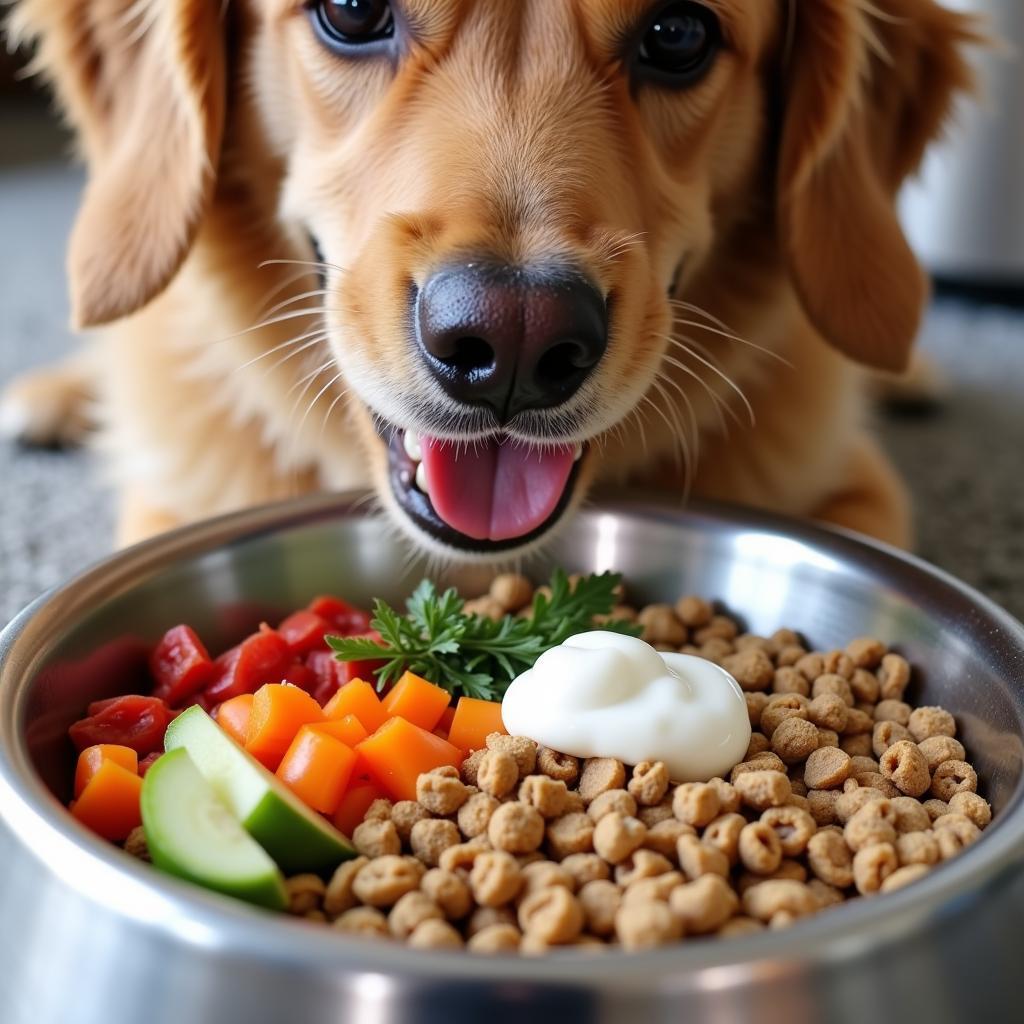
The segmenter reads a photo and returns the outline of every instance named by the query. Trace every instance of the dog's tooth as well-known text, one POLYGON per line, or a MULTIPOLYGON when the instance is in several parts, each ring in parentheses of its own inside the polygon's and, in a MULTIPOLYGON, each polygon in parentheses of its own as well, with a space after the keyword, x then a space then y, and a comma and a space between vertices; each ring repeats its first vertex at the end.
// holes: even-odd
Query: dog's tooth
POLYGON ((417 488, 423 493, 429 495, 429 491, 425 466, 421 461, 417 467, 415 477, 415 483, 417 488))
POLYGON ((419 436, 415 431, 405 430, 403 436, 403 442, 404 450, 411 460, 419 463, 422 459, 422 448, 419 436))
POLYGON ((574 453, 574 461, 578 461, 582 457, 583 451, 583 446, 581 443, 577 443, 574 453))

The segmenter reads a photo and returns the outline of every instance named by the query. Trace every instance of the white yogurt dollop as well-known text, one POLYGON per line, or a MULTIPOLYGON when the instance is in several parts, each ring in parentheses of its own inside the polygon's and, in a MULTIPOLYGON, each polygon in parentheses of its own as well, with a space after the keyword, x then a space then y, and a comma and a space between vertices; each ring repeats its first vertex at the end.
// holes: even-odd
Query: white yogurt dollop
POLYGON ((744 694, 732 676, 715 664, 694 656, 659 652, 640 639, 607 631, 579 633, 539 657, 534 666, 513 680, 502 701, 502 719, 509 734, 525 736, 555 750, 580 757, 613 757, 633 766, 643 760, 665 762, 673 782, 706 781, 731 769, 745 755, 751 732, 744 694))

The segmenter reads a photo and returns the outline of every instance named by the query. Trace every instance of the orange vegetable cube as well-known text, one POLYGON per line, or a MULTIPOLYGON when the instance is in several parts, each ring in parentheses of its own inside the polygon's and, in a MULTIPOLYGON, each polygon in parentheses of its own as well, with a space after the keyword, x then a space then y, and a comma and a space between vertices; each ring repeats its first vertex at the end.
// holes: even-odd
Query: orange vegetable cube
POLYGON ((245 749, 272 771, 276 769, 287 749, 303 725, 324 720, 323 712, 316 700, 303 690, 295 686, 286 684, 265 684, 255 692, 246 734, 245 749))
POLYGON ((311 725, 313 729, 327 733, 352 748, 369 736, 369 732, 355 715, 348 715, 343 718, 336 720, 329 720, 311 725))
POLYGON ((362 781, 352 783, 342 798, 341 802, 333 816, 333 825, 350 838, 354 830, 363 820, 367 810, 375 800, 387 797, 384 791, 373 781, 362 781))
POLYGON ((215 720, 228 735, 239 744, 245 746, 249 722, 254 701, 254 694, 246 693, 229 699, 218 706, 214 714, 215 720))
POLYGON ((401 717, 391 719, 356 748, 362 762, 368 766, 373 777, 393 800, 416 800, 416 783, 419 775, 443 765, 460 766, 464 754, 449 742, 401 717))
POLYGON ((357 758, 353 750, 341 741, 327 732, 309 725, 302 725, 279 763, 276 774, 302 800, 313 809, 331 815, 337 810, 351 777, 357 758))
POLYGON ((326 718, 332 720, 341 719, 349 715, 355 715, 370 734, 386 721, 387 715, 375 690, 371 684, 359 679, 354 679, 342 686, 322 709, 326 718))
POLYGON ((448 740, 455 746, 467 752, 485 748, 487 735, 495 732, 506 733, 501 716, 501 703, 466 697, 461 697, 455 709, 453 721, 449 729, 448 740))
POLYGON ((382 703, 388 717, 400 717, 428 731, 435 729, 445 709, 449 706, 451 695, 445 690, 407 670, 400 679, 385 697, 382 703))
POLYGON ((85 786, 81 794, 71 807, 72 815, 102 837, 114 841, 123 841, 133 829, 141 824, 140 799, 142 780, 137 774, 113 760, 105 759, 85 786))
POLYGON ((80 797, 84 789, 105 761, 113 761, 136 775, 138 771, 138 754, 134 749, 117 744, 96 744, 86 748, 80 753, 77 763, 74 784, 74 794, 76 798, 80 797))

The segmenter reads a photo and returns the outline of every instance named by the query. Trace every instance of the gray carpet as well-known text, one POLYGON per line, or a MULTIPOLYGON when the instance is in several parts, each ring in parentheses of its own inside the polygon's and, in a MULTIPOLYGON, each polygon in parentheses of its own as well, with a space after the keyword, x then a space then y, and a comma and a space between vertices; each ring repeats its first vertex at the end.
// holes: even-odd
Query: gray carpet
MULTIPOLYGON (((920 554, 982 590, 1021 618, 1024 612, 1024 313, 943 301, 932 308, 923 333, 923 346, 950 377, 953 392, 940 413, 923 418, 883 418, 879 425, 888 446, 911 485, 916 498, 920 554)), ((65 327, 67 312, 63 274, 63 246, 80 185, 79 173, 66 169, 59 159, 60 145, 39 110, 0 108, 0 139, 4 140, 0 171, 0 384, 24 368, 57 359, 72 344, 65 327)), ((111 499, 89 454, 20 450, 0 444, 0 623, 31 599, 109 551, 112 527, 111 499)))

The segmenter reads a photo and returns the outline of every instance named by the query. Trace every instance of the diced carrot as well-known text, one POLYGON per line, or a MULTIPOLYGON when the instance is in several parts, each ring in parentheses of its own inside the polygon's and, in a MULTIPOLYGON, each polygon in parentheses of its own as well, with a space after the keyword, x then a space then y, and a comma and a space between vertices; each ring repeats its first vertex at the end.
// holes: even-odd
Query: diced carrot
POLYGON ((328 733, 348 746, 353 748, 368 736, 369 732, 355 715, 347 715, 339 720, 329 720, 314 724, 310 728, 328 733))
POLYGON ((137 774, 139 761, 137 752, 131 748, 116 744, 96 744, 86 748, 80 753, 77 763, 74 784, 74 794, 77 799, 105 761, 113 761, 134 774, 137 774))
POLYGON ((388 717, 400 717, 428 731, 433 730, 450 702, 450 694, 445 690, 407 670, 381 702, 388 717))
POLYGON ((71 807, 71 813, 85 825, 104 838, 115 841, 123 841, 133 829, 141 824, 140 799, 142 780, 137 774, 113 760, 105 759, 71 807))
POLYGON ((453 721, 449 729, 448 740, 455 746, 464 751, 473 751, 486 747, 486 736, 495 732, 506 733, 501 716, 501 703, 466 697, 461 697, 455 709, 453 721))
POLYGON ((444 765, 460 766, 464 754, 455 746, 401 717, 393 717, 355 749, 370 770, 374 778, 393 800, 416 800, 416 780, 420 774, 444 765))
POLYGON ((375 731, 387 720, 387 715, 376 692, 371 684, 360 679, 355 679, 343 685, 325 706, 323 712, 327 719, 336 720, 354 714, 370 734, 375 731))
POLYGON ((350 786, 343 796, 340 804, 333 816, 333 825, 350 838, 354 830, 362 821, 367 810, 376 799, 384 798, 387 794, 373 781, 357 781, 350 786))
POLYGON ((246 733, 245 749, 273 772, 302 725, 324 720, 324 715, 318 703, 306 692, 296 687, 282 684, 265 684, 256 691, 246 733))
POLYGON ((352 774, 357 758, 353 750, 340 740, 321 729, 304 724, 298 731, 280 762, 276 774, 284 782, 310 807, 325 814, 332 814, 337 810, 352 774))
POLYGON ((254 701, 254 695, 246 693, 229 699, 217 707, 213 717, 225 732, 240 745, 244 746, 246 742, 248 726, 254 701))

